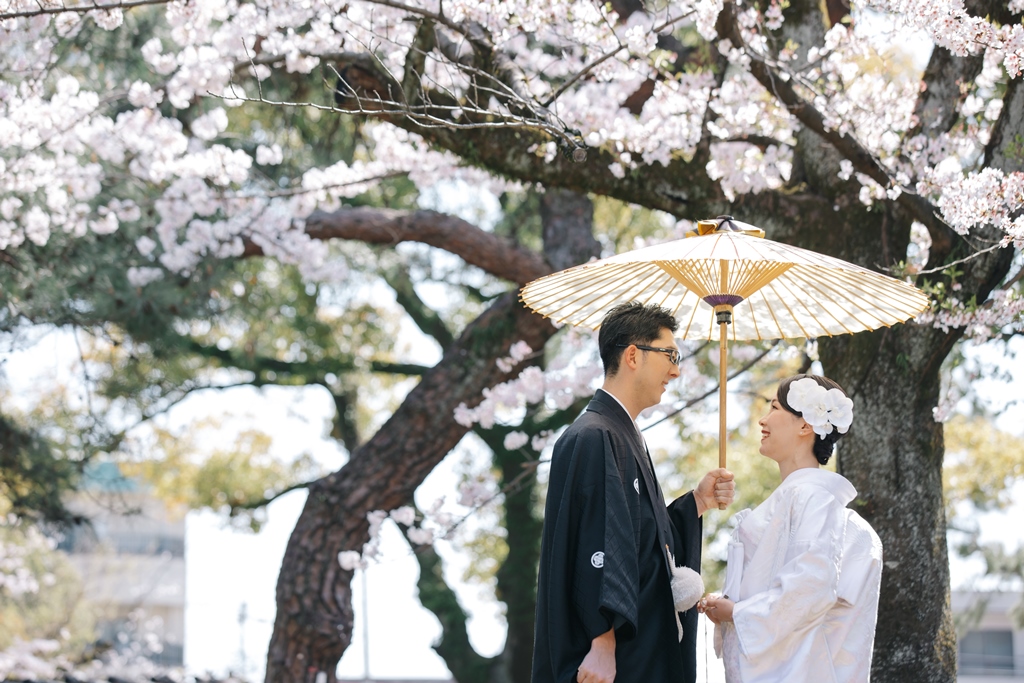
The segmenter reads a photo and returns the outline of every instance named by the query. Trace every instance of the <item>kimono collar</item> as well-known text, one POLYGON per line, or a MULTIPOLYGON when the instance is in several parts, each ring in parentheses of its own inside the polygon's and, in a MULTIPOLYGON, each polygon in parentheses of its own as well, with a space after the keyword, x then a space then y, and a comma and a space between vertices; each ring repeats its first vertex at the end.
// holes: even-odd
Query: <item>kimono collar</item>
POLYGON ((856 497, 857 492, 853 485, 844 477, 834 472, 818 468, 804 468, 792 472, 778 488, 782 489, 787 487, 805 484, 812 484, 822 487, 831 493, 843 507, 847 505, 856 497))
POLYGON ((621 408, 623 412, 633 425, 638 433, 641 431, 636 421, 631 417, 629 415, 628 411, 622 401, 612 393, 602 388, 598 389, 598 391, 602 392, 613 399, 621 408))
POLYGON ((640 429, 630 416, 622 402, 603 389, 598 389, 586 409, 614 420, 622 425, 623 429, 631 429, 641 453, 645 451, 644 441, 640 429))

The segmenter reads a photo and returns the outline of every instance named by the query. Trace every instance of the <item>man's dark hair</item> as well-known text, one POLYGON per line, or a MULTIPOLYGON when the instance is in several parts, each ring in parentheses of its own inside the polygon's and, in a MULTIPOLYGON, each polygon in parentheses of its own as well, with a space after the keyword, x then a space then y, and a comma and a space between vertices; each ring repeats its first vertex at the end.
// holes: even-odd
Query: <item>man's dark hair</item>
POLYGON ((656 340, 666 328, 675 333, 678 323, 669 310, 657 305, 645 305, 634 301, 613 307, 605 317, 601 325, 598 338, 600 354, 606 376, 614 376, 618 371, 622 354, 629 345, 636 344, 649 345, 656 340))

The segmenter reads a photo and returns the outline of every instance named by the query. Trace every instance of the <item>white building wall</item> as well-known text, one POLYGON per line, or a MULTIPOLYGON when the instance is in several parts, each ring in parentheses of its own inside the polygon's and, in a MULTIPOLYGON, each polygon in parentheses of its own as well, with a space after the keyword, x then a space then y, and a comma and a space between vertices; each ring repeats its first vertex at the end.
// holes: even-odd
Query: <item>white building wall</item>
POLYGON ((106 485, 96 485, 77 497, 68 507, 92 520, 92 528, 80 528, 61 545, 80 574, 86 598, 97 611, 101 628, 109 639, 129 621, 134 621, 141 633, 155 636, 163 650, 153 657, 164 664, 177 665, 182 663, 184 643, 185 573, 185 516, 176 512, 129 480, 109 478, 106 485))
MULTIPOLYGON (((984 601, 984 610, 976 624, 970 625, 966 632, 974 632, 1011 631, 1013 669, 1008 671, 991 670, 983 672, 966 672, 961 661, 961 672, 958 676, 958 683, 1024 683, 1024 629, 1017 628, 1009 612, 1022 600, 1022 594, 1014 592, 977 592, 953 591, 951 598, 951 606, 954 614, 961 615, 970 611, 984 601)), ((960 633, 961 638, 966 634, 960 633)))

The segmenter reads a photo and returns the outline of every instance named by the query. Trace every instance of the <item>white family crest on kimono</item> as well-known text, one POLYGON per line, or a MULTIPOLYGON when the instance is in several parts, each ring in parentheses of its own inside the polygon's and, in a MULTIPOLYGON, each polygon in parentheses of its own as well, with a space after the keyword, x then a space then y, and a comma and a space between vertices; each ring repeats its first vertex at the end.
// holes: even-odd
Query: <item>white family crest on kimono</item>
POLYGON ((808 682, 815 683, 869 681, 882 563, 882 544, 871 527, 855 512, 845 508, 856 496, 856 489, 842 476, 826 470, 809 468, 795 471, 757 508, 740 512, 729 546, 724 595, 734 601, 733 620, 715 627, 716 651, 724 660, 728 683, 808 682))

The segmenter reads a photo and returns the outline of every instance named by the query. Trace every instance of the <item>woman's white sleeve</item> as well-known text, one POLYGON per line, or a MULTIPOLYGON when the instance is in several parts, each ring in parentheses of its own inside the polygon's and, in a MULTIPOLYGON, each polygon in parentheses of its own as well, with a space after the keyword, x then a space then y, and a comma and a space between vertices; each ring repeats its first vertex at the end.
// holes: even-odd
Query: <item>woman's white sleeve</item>
POLYGON ((779 514, 790 514, 790 531, 783 556, 756 558, 777 565, 768 589, 735 603, 733 618, 742 654, 750 659, 770 652, 773 659, 784 660, 793 654, 808 631, 821 623, 829 609, 835 604, 845 528, 844 510, 832 496, 822 490, 796 496, 791 505, 779 510, 779 514))

